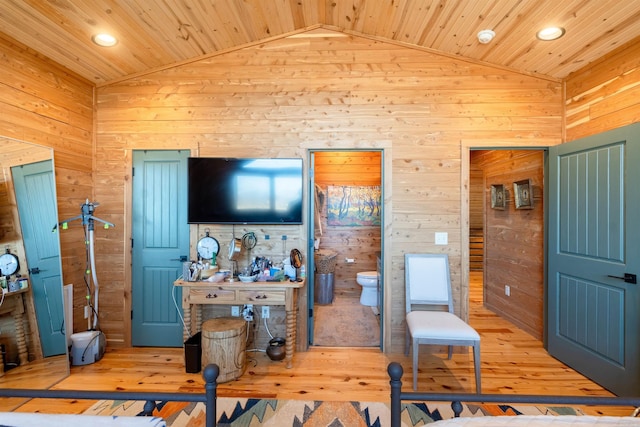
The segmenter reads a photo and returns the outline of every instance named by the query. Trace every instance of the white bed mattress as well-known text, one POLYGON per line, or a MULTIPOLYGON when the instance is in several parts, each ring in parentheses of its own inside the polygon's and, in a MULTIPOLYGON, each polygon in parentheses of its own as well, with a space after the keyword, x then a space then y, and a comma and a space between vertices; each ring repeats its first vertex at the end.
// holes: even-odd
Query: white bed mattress
POLYGON ((162 418, 154 417, 103 416, 76 415, 33 413, 0 413, 0 425, 10 427, 88 427, 165 427, 166 423, 162 418))
POLYGON ((628 417, 596 416, 572 416, 568 415, 556 416, 543 415, 537 416, 531 416, 524 415, 520 416, 503 416, 463 417, 444 420, 433 423, 434 427, 457 427, 461 426, 468 427, 484 427, 503 426, 526 427, 545 427, 550 426, 581 427, 604 426, 602 427, 623 426, 640 426, 640 418, 628 417))

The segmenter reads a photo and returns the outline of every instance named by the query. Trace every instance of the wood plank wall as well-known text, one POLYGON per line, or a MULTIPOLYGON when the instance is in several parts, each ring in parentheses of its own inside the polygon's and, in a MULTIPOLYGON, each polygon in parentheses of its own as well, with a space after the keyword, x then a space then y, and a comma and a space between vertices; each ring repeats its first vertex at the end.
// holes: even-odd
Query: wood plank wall
MULTIPOLYGON (((320 248, 334 251, 338 254, 334 276, 334 292, 343 294, 347 296, 359 296, 362 289, 356 282, 356 274, 361 271, 376 271, 376 253, 381 247, 381 226, 336 226, 327 224, 326 202, 320 213, 322 228, 320 248), (356 263, 345 263, 346 258, 353 258, 356 263)), ((346 151, 342 152, 321 151, 315 153, 315 167, 314 172, 315 184, 327 195, 327 186, 370 186, 381 187, 381 152, 346 151)))
MULTIPOLYGON (((133 149, 183 148, 200 155, 304 157, 309 149, 383 149, 390 165, 382 173, 391 183, 384 206, 389 209, 390 225, 383 230, 386 244, 387 350, 401 350, 404 339, 404 252, 443 252, 449 254, 457 310, 465 317, 466 282, 461 259, 467 245, 468 214, 462 209, 468 182, 462 162, 464 149, 476 146, 547 146, 561 143, 562 105, 562 85, 558 81, 525 75, 391 43, 319 29, 226 53, 98 88, 95 188, 96 198, 117 226, 99 248, 98 271, 107 271, 114 290, 101 300, 109 345, 129 345, 130 339, 125 313, 130 304, 130 290, 126 270, 129 260, 127 231, 131 153, 133 149), (449 246, 434 245, 434 231, 449 232, 449 246)), ((305 226, 286 230, 292 247, 307 248, 305 226)), ((306 289, 300 293, 300 312, 305 314, 306 289)), ((279 235, 281 230, 265 228, 262 232, 279 235)), ((306 316, 299 316, 299 326, 305 328, 306 316)))
POLYGON ((543 330, 544 266, 544 208, 543 203, 544 185, 543 152, 538 150, 483 150, 472 152, 472 164, 483 170, 483 186, 485 249, 484 254, 483 280, 484 302, 487 307, 523 329, 538 339, 542 339, 543 330), (533 209, 515 209, 513 182, 530 178, 533 189, 533 209), (506 206, 504 210, 491 209, 491 184, 502 184, 507 191, 506 206), (504 286, 510 286, 510 296, 506 295, 504 286))
MULTIPOLYGON (((93 107, 94 85, 5 35, 0 34, 0 135, 36 144, 53 149, 58 207, 58 216, 62 220, 79 214, 81 205, 85 199, 93 197, 92 171, 93 167, 93 134, 94 118, 93 107)), ((60 233, 63 276, 65 283, 73 283, 76 291, 74 305, 76 330, 83 330, 86 325, 81 320, 85 303, 83 274, 85 269, 85 247, 82 227, 78 225, 60 233)))
POLYGON ((469 185, 469 266, 470 270, 479 271, 483 271, 484 239, 484 188, 483 169, 474 162, 474 150, 470 154, 469 185))
POLYGON ((566 80, 566 134, 565 141, 571 141, 585 136, 594 135, 640 121, 640 36, 631 42, 624 45, 597 61, 570 75, 566 80))

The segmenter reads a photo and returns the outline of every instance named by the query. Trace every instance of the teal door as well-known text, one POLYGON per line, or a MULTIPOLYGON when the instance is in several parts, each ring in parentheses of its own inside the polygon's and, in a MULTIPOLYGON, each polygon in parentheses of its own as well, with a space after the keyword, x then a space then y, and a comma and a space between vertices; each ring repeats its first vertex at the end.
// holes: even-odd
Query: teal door
POLYGON ((152 346, 175 347, 182 346, 183 331, 181 301, 181 288, 174 288, 173 283, 182 273, 181 257, 189 258, 189 226, 186 219, 187 199, 187 160, 190 153, 186 151, 134 151, 133 156, 132 245, 132 345, 137 346, 152 346))
POLYGON ((548 286, 548 318, 547 327, 548 349, 552 355, 614 393, 623 396, 640 396, 640 348, 638 336, 640 321, 638 310, 640 303, 636 276, 640 271, 640 222, 637 217, 640 209, 640 123, 551 148, 549 153, 548 286))
POLYGON ((33 296, 43 356, 47 357, 66 353, 66 344, 59 242, 59 234, 51 231, 57 223, 57 205, 52 160, 46 161, 12 167, 12 173, 27 263, 29 268, 28 273, 22 265, 20 274, 28 274, 33 296))

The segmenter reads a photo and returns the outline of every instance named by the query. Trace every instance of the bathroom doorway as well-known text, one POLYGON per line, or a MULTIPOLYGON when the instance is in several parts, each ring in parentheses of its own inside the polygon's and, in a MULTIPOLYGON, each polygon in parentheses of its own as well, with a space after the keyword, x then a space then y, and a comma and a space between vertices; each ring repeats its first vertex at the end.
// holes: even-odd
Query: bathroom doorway
POLYGON ((316 244, 310 247, 309 253, 329 255, 331 259, 328 264, 319 258, 312 265, 317 268, 309 272, 309 309, 309 344, 315 346, 340 347, 381 347, 382 325, 381 311, 383 296, 381 290, 383 201, 382 168, 383 152, 379 150, 325 150, 310 152, 311 201, 310 206, 310 241, 316 244), (365 298, 366 305, 361 303, 363 288, 356 280, 358 273, 369 272, 374 278, 375 288, 367 291, 370 298, 365 298))

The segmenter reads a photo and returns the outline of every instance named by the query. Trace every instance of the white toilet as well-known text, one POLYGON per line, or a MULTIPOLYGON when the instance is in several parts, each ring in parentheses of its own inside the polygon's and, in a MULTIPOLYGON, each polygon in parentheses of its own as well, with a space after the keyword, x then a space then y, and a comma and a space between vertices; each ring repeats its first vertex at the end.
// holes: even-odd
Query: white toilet
POLYGON ((357 283, 362 286, 362 293, 360 298, 360 302, 362 305, 376 307, 378 306, 378 273, 375 271, 365 271, 357 273, 357 283))

